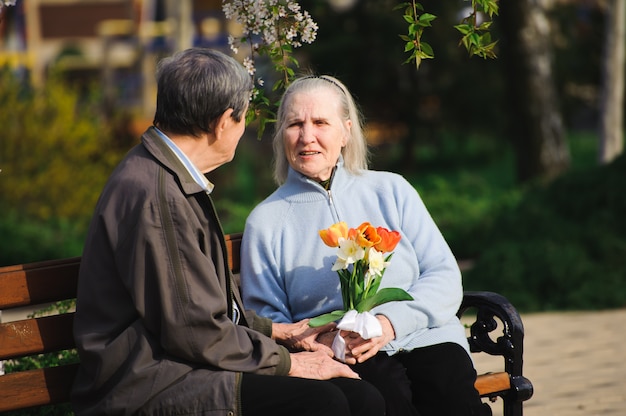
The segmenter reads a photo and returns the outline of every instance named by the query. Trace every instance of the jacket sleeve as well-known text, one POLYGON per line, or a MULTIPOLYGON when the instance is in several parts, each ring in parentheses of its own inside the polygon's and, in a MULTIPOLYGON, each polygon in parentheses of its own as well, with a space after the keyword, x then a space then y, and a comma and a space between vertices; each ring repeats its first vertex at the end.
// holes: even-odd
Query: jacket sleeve
POLYGON ((215 233, 200 220, 188 201, 183 198, 165 198, 145 206, 139 215, 132 231, 118 248, 118 267, 145 327, 155 343, 163 350, 163 354, 192 363, 220 368, 224 370, 265 374, 286 375, 290 368, 290 357, 288 351, 265 335, 253 329, 233 323, 228 314, 227 292, 228 288, 221 247, 215 233))
POLYGON ((246 310, 245 312, 247 321, 250 327, 251 328, 269 337, 273 336, 272 335, 272 320, 268 318, 262 317, 256 314, 256 312, 252 310, 246 310))
MULTIPOLYGON (((383 314, 389 318, 396 333, 396 340, 415 332, 445 325, 454 319, 463 295, 461 275, 456 259, 416 190, 407 181, 401 180, 395 190, 396 198, 388 198, 398 205, 396 209, 403 238, 411 245, 410 250, 417 259, 417 267, 411 270, 404 270, 396 285, 405 288, 413 297, 414 301, 391 302, 375 308, 374 312, 383 314)), ((384 280, 398 278, 386 273, 384 280)), ((395 258, 391 258, 392 266, 395 258)), ((384 284, 389 287, 390 282, 384 284)))
POLYGON ((270 318, 273 322, 284 323, 290 323, 294 322, 293 316, 290 307, 283 277, 277 256, 283 255, 282 250, 274 250, 271 238, 273 234, 263 228, 264 221, 258 219, 258 210, 251 213, 246 222, 246 226, 243 234, 241 260, 241 275, 242 296, 245 307, 255 310, 259 315, 270 318))

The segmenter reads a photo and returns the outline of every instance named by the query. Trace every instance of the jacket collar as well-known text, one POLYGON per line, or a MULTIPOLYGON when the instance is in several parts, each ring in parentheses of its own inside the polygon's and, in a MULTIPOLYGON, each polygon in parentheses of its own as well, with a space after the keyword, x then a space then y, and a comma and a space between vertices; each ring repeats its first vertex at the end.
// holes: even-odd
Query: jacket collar
POLYGON ((187 194, 192 194, 205 191, 194 179, 180 160, 167 145, 159 135, 155 128, 151 125, 143 134, 141 138, 142 143, 151 155, 177 178, 183 191, 187 194))
MULTIPOLYGON (((290 165, 288 171, 287 182, 296 181, 309 184, 322 190, 325 191, 324 187, 314 180, 293 169, 290 165)), ((341 176, 345 174, 343 169, 344 163, 343 157, 344 156, 340 155, 331 177, 331 182, 328 189, 333 189, 333 185, 337 180, 337 176, 341 176)))

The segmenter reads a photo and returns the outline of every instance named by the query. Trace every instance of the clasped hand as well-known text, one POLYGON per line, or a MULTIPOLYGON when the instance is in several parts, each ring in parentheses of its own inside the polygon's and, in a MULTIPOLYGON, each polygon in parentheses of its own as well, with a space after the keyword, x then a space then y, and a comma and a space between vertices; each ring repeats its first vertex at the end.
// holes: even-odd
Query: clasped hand
POLYGON ((295 323, 272 323, 272 338, 291 351, 322 351, 332 357, 333 353, 330 346, 320 343, 317 339, 320 334, 334 331, 336 327, 336 323, 330 323, 321 327, 313 328, 309 327, 309 319, 305 319, 295 323))
POLYGON ((301 351, 291 353, 291 366, 289 376, 323 380, 337 377, 360 378, 355 372, 346 365, 333 359, 332 348, 317 341, 317 337, 321 333, 333 331, 336 325, 332 323, 318 328, 311 328, 308 324, 309 320, 307 319, 293 324, 273 323, 272 328, 272 338, 292 351, 301 351))
MULTIPOLYGON (((368 339, 362 338, 358 333, 350 331, 339 331, 345 342, 345 362, 348 364, 362 363, 375 355, 387 344, 395 338, 395 332, 391 323, 385 315, 375 315, 381 325, 383 334, 381 336, 368 339)), ((336 331, 322 333, 318 337, 318 342, 324 344, 330 348, 337 333, 336 331)))
MULTIPOLYGON (((331 347, 334 338, 337 334, 336 324, 331 323, 321 327, 313 328, 308 326, 310 320, 306 319, 295 323, 273 323, 272 338, 292 351, 321 351, 332 357, 333 353, 331 347)), ((340 331, 340 335, 344 338, 346 346, 346 360, 347 364, 361 363, 374 356, 387 344, 395 338, 395 332, 391 323, 385 315, 375 315, 381 324, 383 335, 369 339, 364 339, 357 333, 349 331, 340 331)))

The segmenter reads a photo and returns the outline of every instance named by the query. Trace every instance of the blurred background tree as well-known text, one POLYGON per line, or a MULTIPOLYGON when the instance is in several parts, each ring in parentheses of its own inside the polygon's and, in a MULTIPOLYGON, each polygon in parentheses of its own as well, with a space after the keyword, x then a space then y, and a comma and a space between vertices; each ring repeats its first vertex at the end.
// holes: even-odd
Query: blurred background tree
MULTIPOLYGON (((624 89, 608 78, 619 71, 602 63, 610 53, 606 43, 623 23, 606 24, 617 11, 617 3, 591 0, 499 2, 501 9, 490 28, 497 60, 469 56, 455 27, 467 13, 468 1, 423 0, 424 11, 436 16, 421 38, 431 46, 435 58, 422 60, 418 69, 407 60, 403 35, 407 33, 407 22, 393 0, 305 0, 300 2, 320 26, 316 41, 293 51, 301 70, 336 75, 350 88, 362 109, 373 154, 372 167, 400 172, 418 189, 457 257, 463 262, 466 289, 496 290, 515 301, 522 310, 613 307, 626 305, 626 272, 621 260, 626 257, 622 194, 626 195, 623 158, 617 151, 612 162, 601 168, 598 164, 601 116, 611 111, 623 116, 623 105, 618 101, 601 101, 609 94, 624 89)), ((117 160, 140 138, 136 114, 126 111, 127 84, 118 81, 113 90, 119 95, 106 119, 98 109, 103 97, 102 87, 68 72, 40 87, 28 84, 18 71, 7 71, 0 81, 2 102, 0 152, 0 265, 80 254, 84 232, 100 189, 117 160)), ((256 124, 250 125, 233 162, 210 174, 225 232, 241 231, 248 211, 275 188, 271 178, 271 125, 258 141, 256 124)), ((270 87, 275 77, 270 60, 259 59, 256 69, 270 87)), ((159 40, 160 54, 178 45, 164 31, 159 40)), ((195 43, 229 50, 226 42, 193 39, 195 43)), ((153 75, 146 64, 141 75, 126 73, 132 81, 153 75)), ((608 129, 621 141, 624 128, 613 123, 608 129)), ((221 13, 219 1, 213 1, 215 13, 221 13)), ((161 12, 163 22, 168 13, 166 6, 161 12)))
POLYGON ((127 136, 115 130, 115 120, 106 123, 101 111, 100 98, 93 87, 88 89, 91 94, 82 94, 64 80, 61 74, 51 74, 44 88, 33 88, 22 82, 9 69, 0 69, 0 102, 4 103, 0 115, 2 131, 0 142, 0 210, 3 214, 0 223, 0 264, 14 263, 16 259, 31 261, 79 254, 81 245, 76 239, 82 239, 92 209, 108 175, 132 143, 127 136))
POLYGON ((503 40, 501 49, 506 72, 507 97, 508 111, 511 116, 507 132, 514 144, 518 180, 525 181, 536 179, 551 179, 566 171, 570 165, 570 156, 553 74, 552 30, 543 2, 531 0, 511 1, 503 2, 500 16, 503 40))
POLYGON ((602 76, 600 112, 599 162, 608 163, 620 155, 623 151, 623 125, 624 77, 626 31, 626 2, 618 0, 610 0, 608 4, 608 11, 605 26, 605 36, 604 53, 602 63, 602 76))

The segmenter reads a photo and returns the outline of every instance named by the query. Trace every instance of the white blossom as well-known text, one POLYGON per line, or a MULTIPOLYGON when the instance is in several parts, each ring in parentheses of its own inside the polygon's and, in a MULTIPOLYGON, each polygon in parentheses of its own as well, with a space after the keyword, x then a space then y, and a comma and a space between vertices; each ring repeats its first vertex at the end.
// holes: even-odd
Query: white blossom
POLYGON ((369 284, 370 280, 382 275, 384 271, 390 263, 385 260, 382 252, 378 251, 372 247, 369 248, 367 253, 368 263, 368 270, 366 274, 366 285, 369 284))
POLYGON ((249 57, 246 57, 243 62, 243 65, 251 76, 255 74, 256 69, 254 65, 254 61, 249 57))
POLYGON ((363 259, 365 255, 365 249, 359 246, 357 242, 351 239, 341 238, 339 240, 339 247, 336 261, 333 265, 331 270, 334 271, 345 269, 351 264, 355 263, 359 260, 363 259))
MULTIPOLYGON (((311 43, 315 40, 318 27, 307 11, 303 11, 299 3, 291 0, 223 0, 222 8, 226 18, 233 20, 241 24, 243 35, 239 40, 229 36, 228 45, 236 54, 241 43, 246 42, 252 42, 252 37, 261 37, 260 42, 270 50, 278 50, 284 45, 289 45, 295 48, 302 46, 302 42, 311 43)), ((246 69, 254 74, 254 62, 246 61, 246 69)), ((258 51, 259 47, 255 47, 252 51, 258 51)))

